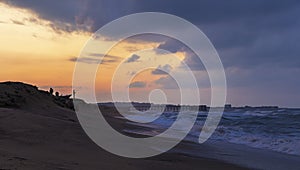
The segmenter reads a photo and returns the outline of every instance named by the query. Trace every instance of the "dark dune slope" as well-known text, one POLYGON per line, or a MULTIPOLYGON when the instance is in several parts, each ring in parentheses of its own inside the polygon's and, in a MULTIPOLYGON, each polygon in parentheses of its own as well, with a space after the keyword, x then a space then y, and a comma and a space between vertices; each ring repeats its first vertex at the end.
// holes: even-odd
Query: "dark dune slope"
POLYGON ((19 82, 5 82, 0 84, 0 107, 8 108, 12 108, 19 109, 24 111, 33 112, 33 113, 51 117, 56 118, 73 121, 75 120, 74 115, 72 111, 72 100, 68 98, 70 96, 61 96, 57 97, 52 95, 46 91, 40 90, 35 86, 30 85, 19 82))

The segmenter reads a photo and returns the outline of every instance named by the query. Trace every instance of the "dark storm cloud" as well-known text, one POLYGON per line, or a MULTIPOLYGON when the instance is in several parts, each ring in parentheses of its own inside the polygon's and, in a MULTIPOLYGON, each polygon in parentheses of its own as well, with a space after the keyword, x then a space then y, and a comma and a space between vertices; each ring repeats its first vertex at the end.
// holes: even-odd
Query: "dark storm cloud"
POLYGON ((205 68, 200 59, 196 54, 192 53, 187 53, 186 57, 185 58, 181 63, 182 63, 180 67, 180 68, 184 68, 188 67, 190 70, 194 71, 198 71, 205 70, 205 68))
POLYGON ((289 10, 298 6, 300 1, 292 0, 283 2, 279 0, 269 1, 264 0, 242 1, 238 0, 224 1, 212 1, 208 0, 196 1, 167 0, 161 1, 156 0, 150 1, 146 0, 134 1, 122 0, 124 1, 110 0, 66 0, 54 3, 53 1, 17 0, 13 1, 5 1, 10 4, 16 6, 30 9, 38 13, 41 17, 52 21, 56 20, 80 25, 84 24, 88 19, 93 20, 93 25, 94 31, 108 22, 124 15, 138 12, 153 11, 171 13, 187 19, 196 24, 208 24, 222 22, 228 22, 238 20, 258 19, 261 17, 267 17, 273 14, 277 14, 289 10))
POLYGON ((300 37, 297 31, 300 27, 300 7, 295 4, 296 6, 291 7, 289 10, 279 11, 276 13, 257 17, 241 19, 236 21, 217 23, 201 27, 215 46, 219 53, 225 67, 256 67, 262 65, 270 65, 275 64, 279 66, 288 67, 292 66, 299 67, 299 61, 296 56, 299 56, 300 50, 299 46, 295 42, 299 41, 300 37))
MULTIPOLYGON (((295 75, 299 74, 300 62, 300 36, 299 32, 300 28, 300 1, 296 0, 283 1, 279 0, 263 0, 243 1, 239 0, 219 1, 204 0, 198 1, 166 0, 162 1, 154 0, 123 1, 109 0, 91 0, 81 1, 67 0, 56 2, 48 0, 44 1, 28 0, 17 0, 13 1, 5 1, 11 5, 29 9, 37 13, 39 17, 53 22, 51 26, 56 31, 65 31, 69 32, 79 30, 89 31, 93 32, 108 22, 125 15, 140 12, 163 12, 173 14, 188 20, 199 27, 207 36, 216 48, 225 67, 228 78, 229 87, 247 87, 250 94, 255 94, 255 92, 262 94, 268 93, 268 86, 270 86, 286 96, 296 96, 293 94, 300 94, 299 88, 294 88, 300 86, 300 82, 295 80, 295 75), (262 74, 261 71, 270 74, 268 75, 262 74), (239 70, 233 74, 232 70, 239 70)), ((130 41, 133 43, 142 41, 159 42, 159 47, 172 52, 181 51, 189 51, 182 44, 165 38, 161 38, 150 36, 141 36, 130 41)), ((183 60, 192 70, 199 71, 203 70, 204 68, 200 60, 192 52, 187 52, 187 57, 183 60)), ((94 60, 88 59, 84 61, 94 63, 94 60)), ((162 79, 158 83, 168 82, 162 79)))
POLYGON ((185 47, 184 44, 183 44, 177 40, 173 39, 169 38, 171 39, 168 39, 160 44, 157 48, 166 50, 172 53, 176 53, 178 51, 185 51, 185 47))
MULTIPOLYGON (((205 69, 201 61, 197 55, 189 48, 186 45, 179 41, 174 39, 168 38, 170 39, 168 39, 160 44, 157 48, 162 49, 163 49, 172 53, 181 52, 185 52, 185 56, 186 56, 182 62, 182 65, 178 68, 186 68, 186 66, 190 69, 196 71, 203 70, 205 69)), ((158 51, 158 54, 160 54, 160 51, 158 51)))
MULTIPOLYGON (((178 0, 152 1, 127 1, 105 0, 89 0, 83 1, 65 0, 58 3, 53 3, 53 1, 17 0, 7 2, 12 5, 30 9, 38 13, 40 17, 54 22, 50 26, 57 31, 61 29, 69 32, 78 29, 82 29, 88 31, 94 31, 110 21, 127 14, 138 12, 152 11, 165 12, 177 15, 186 19, 199 26, 210 39, 219 51, 226 65, 228 63, 225 58, 232 58, 236 59, 237 56, 227 56, 228 49, 235 48, 240 48, 234 53, 243 54, 248 53, 247 49, 254 49, 267 47, 273 42, 272 35, 278 35, 285 39, 289 39, 290 35, 289 33, 291 29, 297 29, 300 27, 299 18, 300 9, 299 5, 300 1, 293 0, 283 2, 278 0, 270 1, 263 0, 245 1, 234 0, 228 1, 193 1, 187 2, 178 0), (269 43, 266 39, 270 39, 269 43), (264 41, 259 43, 263 39, 264 41)), ((149 36, 143 38, 149 41, 161 41, 149 36)), ((238 57, 249 60, 245 54, 238 57)), ((171 47, 169 48, 167 43, 161 44, 173 51, 171 47)), ((255 57, 260 55, 259 49, 255 57)), ((229 61, 232 65, 236 62, 229 61)), ((276 50, 275 54, 279 53, 276 50)))
POLYGON ((256 18, 288 10, 298 5, 299 5, 299 1, 294 0, 290 1, 283 2, 279 0, 269 1, 271 0, 264 0, 242 1, 237 0, 223 1, 214 1, 210 0, 192 1, 170 0, 166 0, 164 1, 138 1, 135 7, 137 11, 159 11, 174 14, 189 20, 197 24, 207 24, 219 22, 226 22, 243 19, 256 18))
POLYGON ((31 10, 35 12, 42 18, 53 22, 54 23, 53 27, 56 29, 61 29, 61 30, 69 32, 77 30, 94 31, 104 24, 125 14, 129 14, 131 3, 126 1, 106 0, 67 0, 56 2, 49 0, 44 1, 28 0, 13 0, 15 1, 6 0, 5 2, 9 4, 17 7, 26 8, 31 10), (66 24, 62 25, 61 23, 73 24, 71 27, 66 27, 66 24))

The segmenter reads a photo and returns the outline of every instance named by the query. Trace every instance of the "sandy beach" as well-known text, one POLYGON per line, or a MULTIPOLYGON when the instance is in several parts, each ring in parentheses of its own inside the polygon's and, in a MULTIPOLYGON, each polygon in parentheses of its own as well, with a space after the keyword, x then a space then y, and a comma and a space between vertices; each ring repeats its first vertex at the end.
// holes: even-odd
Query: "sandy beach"
POLYGON ((77 121, 69 121, 76 120, 75 114, 71 111, 61 109, 61 114, 68 115, 63 119, 58 117, 42 115, 38 113, 34 113, 12 108, 0 108, 0 131, 1 135, 0 140, 0 168, 3 169, 88 169, 151 169, 174 169, 178 170, 185 169, 245 169, 235 165, 212 159, 195 157, 177 153, 166 153, 162 155, 146 159, 135 159, 123 158, 112 154, 100 148, 87 137, 77 121), (66 121, 66 118, 71 119, 66 121))
MULTIPOLYGON (((220 161, 213 159, 188 156, 188 155, 177 152, 170 152, 158 156, 145 159, 132 159, 120 157, 103 150, 93 142, 85 133, 78 122, 76 115, 74 111, 58 103, 58 100, 48 94, 47 92, 38 90, 36 87, 20 83, 0 83, 0 99, 1 104, 0 113, 0 169, 15 169, 21 170, 28 169, 62 169, 106 169, 167 169, 243 169, 242 167, 220 161)), ((103 111, 106 116, 108 122, 115 128, 119 130, 124 128, 125 122, 119 119, 116 119, 112 116, 116 113, 110 109, 102 108, 103 111)), ((184 143, 180 144, 184 147, 184 143)))
MULTIPOLYGON (((97 145, 87 136, 79 123, 75 113, 63 98, 51 96, 48 92, 42 91, 33 86, 21 83, 0 83, 0 90, 0 168, 3 169, 59 169, 63 170, 72 169, 128 169, 132 170, 145 169, 171 169, 175 170, 192 169, 271 169, 275 170, 286 169, 297 169, 300 165, 298 156, 285 154, 268 150, 253 148, 242 145, 216 142, 210 140, 203 144, 194 143, 185 140, 166 153, 153 157, 141 159, 130 159, 114 155, 104 150, 97 145)), ((116 130, 126 135, 133 137, 146 137, 148 136, 132 133, 128 133, 123 129, 135 129, 152 130, 129 123, 126 119, 115 118, 120 116, 115 109, 102 106, 100 109, 109 124, 116 130)))

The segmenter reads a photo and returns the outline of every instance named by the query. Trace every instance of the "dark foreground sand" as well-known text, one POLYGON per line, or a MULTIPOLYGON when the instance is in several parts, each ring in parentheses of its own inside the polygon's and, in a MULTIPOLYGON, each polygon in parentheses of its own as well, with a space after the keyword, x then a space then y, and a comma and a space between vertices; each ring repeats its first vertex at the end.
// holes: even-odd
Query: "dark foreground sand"
MULTIPOLYGON (((127 169, 132 170, 139 169, 171 169, 175 170, 190 169, 244 169, 240 167, 212 159, 196 158, 175 152, 169 153, 154 157, 145 159, 132 159, 119 157, 105 151, 92 142, 85 134, 78 123, 74 112, 68 109, 56 107, 38 111, 29 111, 13 108, 0 108, 0 169, 87 169, 127 169)), ((118 120, 107 118, 115 127, 120 128, 124 125, 118 120)), ((184 143, 181 143, 182 147, 184 147, 184 143)))

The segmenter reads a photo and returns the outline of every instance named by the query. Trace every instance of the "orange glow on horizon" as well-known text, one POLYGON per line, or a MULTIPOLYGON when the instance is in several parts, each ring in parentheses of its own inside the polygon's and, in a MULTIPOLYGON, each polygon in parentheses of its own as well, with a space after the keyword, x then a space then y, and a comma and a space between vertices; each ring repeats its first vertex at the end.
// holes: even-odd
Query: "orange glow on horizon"
MULTIPOLYGON (((0 2, 0 9, 2 13, 0 17, 0 32, 1 36, 0 43, 0 67, 2 71, 0 73, 0 81, 19 81, 35 85, 47 90, 48 87, 57 87, 57 90, 64 94, 70 94, 75 63, 74 58, 78 56, 92 34, 90 33, 77 31, 75 32, 58 32, 51 28, 51 22, 40 18, 37 14, 32 11, 9 6, 0 2)), ((137 53, 146 49, 150 51, 140 53, 146 56, 153 56, 158 54, 148 49, 153 49, 159 46, 159 42, 143 42, 129 41, 128 39, 120 42, 111 49, 107 55, 117 57, 116 61, 106 63, 99 67, 96 78, 96 93, 108 95, 111 90, 111 84, 114 73, 119 64, 123 62, 132 55, 137 53)), ((134 81, 144 81, 150 84, 163 75, 152 75, 150 69, 133 78, 134 81)), ((117 42, 106 40, 99 40, 96 44, 91 46, 91 50, 95 50, 95 53, 105 53, 103 50, 117 42)), ((168 63, 170 59, 167 55, 161 55, 162 63, 168 63)), ((126 66, 128 72, 140 63, 136 62, 126 66)), ((179 61, 184 59, 185 55, 182 51, 175 54, 179 59, 179 61)), ((130 90, 134 93, 140 93, 141 89, 134 88, 130 90)), ((154 87, 147 86, 146 93, 154 87)), ((121 82, 125 86, 131 82, 121 82)), ((148 62, 156 63, 155 59, 148 62)), ((86 67, 91 66, 86 63, 86 67)))

